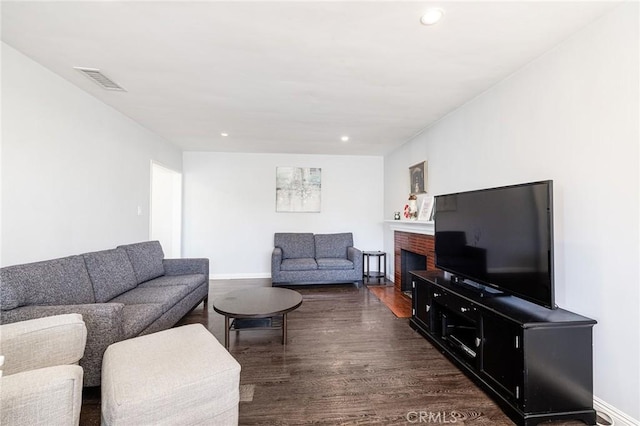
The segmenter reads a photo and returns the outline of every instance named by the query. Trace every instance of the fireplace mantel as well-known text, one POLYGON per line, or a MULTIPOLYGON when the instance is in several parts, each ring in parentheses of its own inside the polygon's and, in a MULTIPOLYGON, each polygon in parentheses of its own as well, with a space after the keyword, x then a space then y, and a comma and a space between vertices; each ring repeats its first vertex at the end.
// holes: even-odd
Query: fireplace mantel
POLYGON ((389 225, 390 229, 393 231, 397 231, 420 234, 429 235, 434 235, 434 221, 407 220, 385 220, 385 223, 389 225))

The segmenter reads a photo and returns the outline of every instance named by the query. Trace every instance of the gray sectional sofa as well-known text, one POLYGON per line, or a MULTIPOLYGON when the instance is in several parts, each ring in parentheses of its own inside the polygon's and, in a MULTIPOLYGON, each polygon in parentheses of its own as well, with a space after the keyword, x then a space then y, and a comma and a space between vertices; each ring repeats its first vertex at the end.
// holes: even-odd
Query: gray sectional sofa
POLYGON ((271 265, 272 279, 273 286, 284 285, 309 284, 344 283, 354 282, 361 287, 363 276, 363 259, 362 252, 353 246, 353 238, 352 233, 322 234, 303 233, 276 233, 274 237, 274 246, 271 265))
POLYGON ((84 386, 96 386, 100 384, 102 359, 105 350, 112 343, 170 328, 187 313, 201 302, 208 303, 209 259, 165 259, 161 245, 158 240, 121 246, 112 249, 39 262, 5 267, 0 270, 0 320, 3 324, 55 315, 73 313, 81 314, 88 331, 85 353, 79 364, 84 368, 84 386))

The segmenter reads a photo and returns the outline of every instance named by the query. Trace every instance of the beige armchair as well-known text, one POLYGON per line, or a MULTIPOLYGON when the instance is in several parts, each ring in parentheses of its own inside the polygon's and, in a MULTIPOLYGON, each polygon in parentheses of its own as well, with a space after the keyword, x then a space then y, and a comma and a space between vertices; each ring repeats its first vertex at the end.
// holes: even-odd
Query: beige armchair
POLYGON ((0 364, 4 360, 0 373, 0 425, 78 425, 82 400, 82 384, 83 372, 81 367, 77 365, 84 352, 87 332, 81 314, 67 314, 13 323, 0 326, 0 364))

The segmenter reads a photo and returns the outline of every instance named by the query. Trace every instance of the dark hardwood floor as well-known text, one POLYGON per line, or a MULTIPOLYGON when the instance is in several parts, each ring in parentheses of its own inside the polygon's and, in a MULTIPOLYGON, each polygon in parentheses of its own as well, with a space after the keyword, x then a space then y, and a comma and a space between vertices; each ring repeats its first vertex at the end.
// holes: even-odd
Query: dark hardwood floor
MULTIPOLYGON (((451 423, 462 425, 513 425, 495 403, 410 327, 406 318, 398 318, 366 288, 357 288, 353 285, 333 286, 294 287, 303 295, 303 304, 288 316, 288 343, 283 347, 280 332, 275 330, 247 330, 230 336, 230 352, 242 366, 241 382, 240 425, 297 425, 301 424, 388 425, 451 423)), ((224 339, 223 317, 210 308, 206 312, 200 305, 178 324, 203 323, 222 343, 224 339)), ((211 281, 209 304, 220 294, 236 289, 270 285, 269 280, 211 281)), ((85 393, 81 425, 99 424, 99 392, 90 390, 85 393)), ((577 425, 581 422, 557 422, 553 425, 577 425)))

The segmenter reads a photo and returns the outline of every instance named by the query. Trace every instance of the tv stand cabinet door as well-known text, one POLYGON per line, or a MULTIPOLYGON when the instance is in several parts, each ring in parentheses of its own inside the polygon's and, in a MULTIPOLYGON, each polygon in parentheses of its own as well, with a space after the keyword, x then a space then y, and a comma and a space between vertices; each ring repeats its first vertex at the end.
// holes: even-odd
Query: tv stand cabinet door
POLYGON ((554 412, 593 411, 592 334, 592 326, 569 325, 571 326, 539 327, 525 329, 524 342, 525 352, 524 356, 527 391, 525 395, 525 411, 533 413, 545 412, 551 408, 554 412))
POLYGON ((481 318, 482 340, 481 345, 480 374, 499 389, 501 395, 518 407, 522 407, 524 378, 523 371, 524 367, 523 350, 522 327, 518 324, 484 312, 481 318))
POLYGON ((433 287, 428 282, 414 278, 412 279, 413 292, 413 317, 418 320, 424 329, 428 331, 432 331, 432 311, 431 307, 432 303, 433 287))

